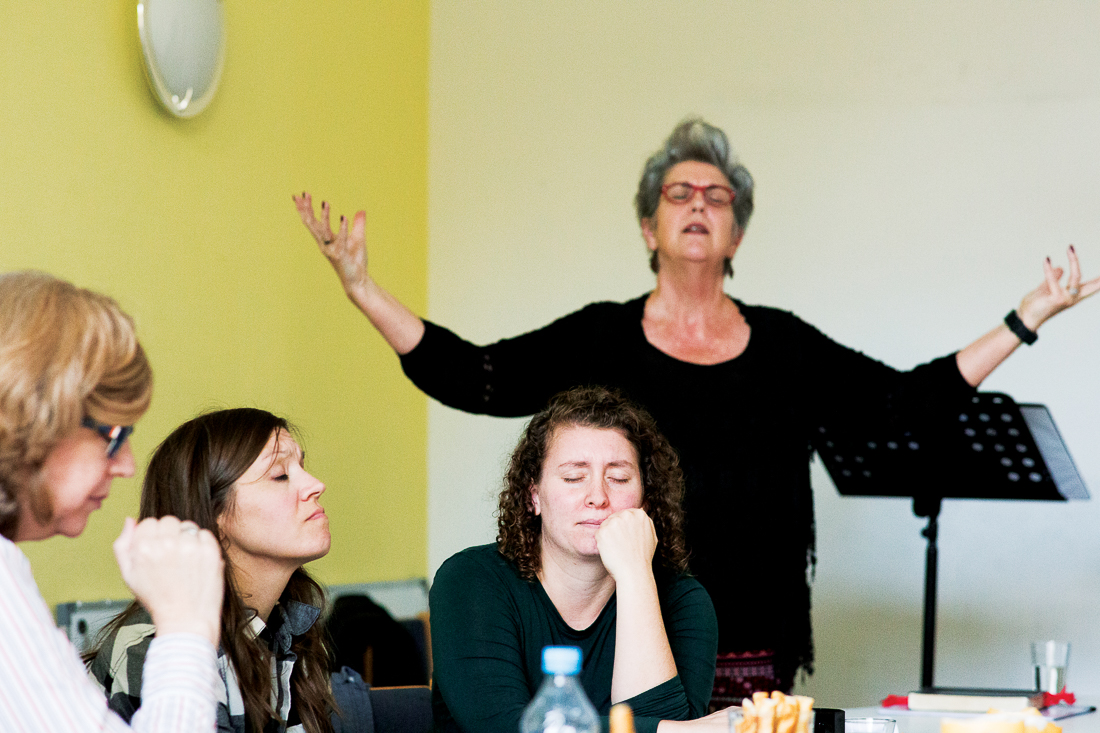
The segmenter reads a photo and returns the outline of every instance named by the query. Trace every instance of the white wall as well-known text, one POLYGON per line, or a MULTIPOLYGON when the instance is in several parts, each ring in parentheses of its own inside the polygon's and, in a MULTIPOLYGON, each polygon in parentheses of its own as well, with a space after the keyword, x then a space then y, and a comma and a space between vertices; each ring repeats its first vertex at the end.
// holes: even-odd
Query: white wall
MULTIPOLYGON (((641 165, 682 117, 697 113, 725 129, 757 181, 757 211, 739 253, 729 291, 746 300, 790 309, 840 341, 903 368, 959 348, 996 324, 1040 280, 1043 257, 1064 263, 1066 244, 1076 243, 1088 274, 1100 275, 1100 5, 1083 2, 806 2, 531 2, 481 0, 432 4, 430 107, 430 240, 429 317, 481 343, 528 330, 594 300, 631 298, 653 286, 631 205, 641 165)), ((1070 505, 948 502, 942 520, 937 684, 1022 687, 1029 683, 1028 641, 1041 636, 1074 642, 1068 681, 1078 693, 1100 694, 1100 544, 1100 500, 1070 505)), ((923 553, 921 526, 904 500, 840 499, 821 469, 814 468, 820 561, 814 591, 818 671, 801 688, 828 706, 865 704, 918 685, 923 553)), ((469 416, 432 403, 429 420, 429 561, 432 572, 450 553, 494 537, 493 507, 503 465, 523 422, 469 416)), ((1049 405, 1091 489, 1100 495, 1100 381, 1096 376, 1099 299, 1047 323, 1037 345, 1017 354, 983 386, 1049 405)))

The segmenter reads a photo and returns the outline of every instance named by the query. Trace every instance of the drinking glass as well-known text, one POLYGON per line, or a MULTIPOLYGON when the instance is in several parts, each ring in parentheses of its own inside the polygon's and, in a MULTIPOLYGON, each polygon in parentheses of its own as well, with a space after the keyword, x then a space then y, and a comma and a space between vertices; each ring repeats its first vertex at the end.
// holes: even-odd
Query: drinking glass
POLYGON ((844 725, 845 730, 844 733, 895 733, 896 729, 896 722, 894 719, 884 718, 862 717, 864 718, 845 718, 844 725))
POLYGON ((730 707, 728 710, 728 729, 729 733, 737 733, 737 726, 744 719, 743 708, 739 707, 730 707))
POLYGON ((1066 642, 1048 640, 1031 643, 1032 662, 1034 666, 1036 690, 1053 694, 1061 693, 1064 689, 1070 644, 1066 642))

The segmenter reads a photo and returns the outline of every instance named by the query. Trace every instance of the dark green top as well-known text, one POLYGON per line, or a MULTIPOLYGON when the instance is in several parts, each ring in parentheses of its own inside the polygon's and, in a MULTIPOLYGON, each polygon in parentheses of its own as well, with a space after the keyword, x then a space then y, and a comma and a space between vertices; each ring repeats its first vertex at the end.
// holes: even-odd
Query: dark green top
MULTIPOLYGON (((437 731, 473 733, 517 733, 523 712, 543 681, 540 656, 545 645, 568 645, 581 647, 583 665, 579 680, 607 730, 614 659, 616 623, 616 595, 612 596, 596 621, 585 630, 574 630, 565 623, 539 582, 523 580, 492 544, 469 548, 448 559, 437 572, 430 593, 433 670, 433 709, 437 731)), ((662 616, 679 675, 626 701, 634 711, 637 733, 654 733, 660 719, 687 720, 705 714, 713 686, 717 648, 717 623, 710 597, 697 581, 687 576, 664 577, 658 573, 657 582, 662 616)))

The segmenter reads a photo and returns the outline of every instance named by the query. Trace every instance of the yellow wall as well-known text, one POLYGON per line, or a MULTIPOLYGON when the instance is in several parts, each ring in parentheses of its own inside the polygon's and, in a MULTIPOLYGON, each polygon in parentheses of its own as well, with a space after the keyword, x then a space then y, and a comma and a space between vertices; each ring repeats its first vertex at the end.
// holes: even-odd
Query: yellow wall
MULTIPOLYGON (((336 583, 421 576, 426 572, 425 399, 401 375, 396 358, 342 294, 336 279, 298 220, 290 194, 307 188, 345 212, 366 205, 373 268, 398 296, 422 312, 426 301, 428 4, 424 1, 226 2, 229 49, 221 89, 210 107, 194 120, 179 121, 158 108, 143 78, 134 2, 65 2, 56 0, 0 4, 0 270, 39 268, 111 294, 135 317, 158 379, 152 408, 132 438, 140 473, 153 447, 176 425, 206 407, 252 405, 286 415, 303 428, 310 470, 329 485, 325 500, 335 541, 330 556, 312 566, 322 581, 336 583)), ((109 549, 125 515, 136 513, 140 477, 115 482, 111 498, 79 539, 24 544, 47 602, 127 596, 109 549)))

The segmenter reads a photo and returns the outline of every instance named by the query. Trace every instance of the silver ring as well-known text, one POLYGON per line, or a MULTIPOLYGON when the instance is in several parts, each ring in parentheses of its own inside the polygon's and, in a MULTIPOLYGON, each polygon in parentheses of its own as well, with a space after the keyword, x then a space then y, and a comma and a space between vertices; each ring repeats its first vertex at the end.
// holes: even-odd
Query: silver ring
POLYGON ((1074 297, 1078 296, 1079 292, 1079 288, 1077 287, 1072 287, 1068 289, 1068 292, 1070 296, 1074 297))
POLYGON ((192 525, 186 525, 181 527, 181 532, 197 536, 199 532, 199 527, 192 525))
POLYGON ((328 245, 332 243, 335 240, 331 239, 327 239, 329 240, 324 240, 323 243, 324 245, 328 245))

